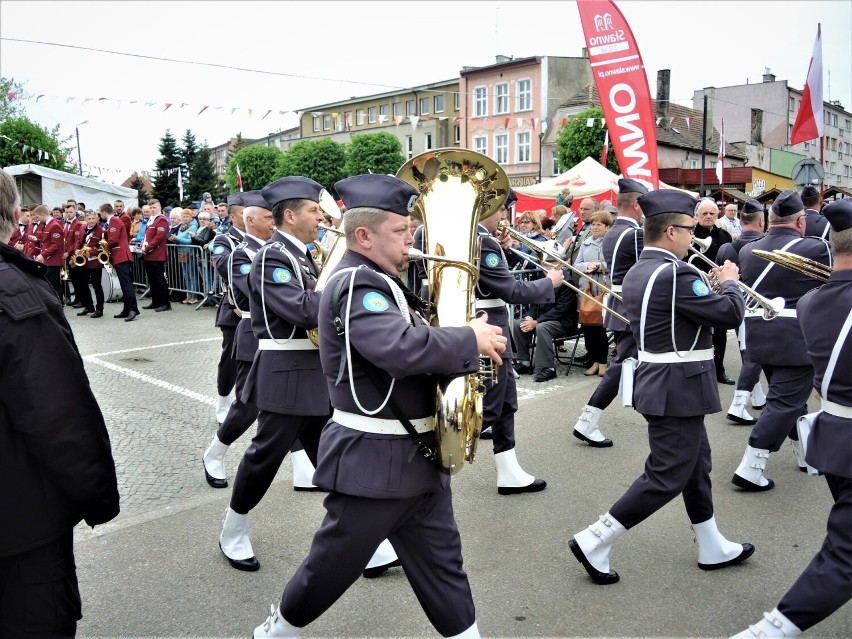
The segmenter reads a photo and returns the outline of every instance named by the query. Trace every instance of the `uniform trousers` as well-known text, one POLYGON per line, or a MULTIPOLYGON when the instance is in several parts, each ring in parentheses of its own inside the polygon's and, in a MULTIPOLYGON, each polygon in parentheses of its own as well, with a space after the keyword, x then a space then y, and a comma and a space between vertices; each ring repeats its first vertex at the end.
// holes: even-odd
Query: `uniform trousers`
MULTIPOLYGON (((105 300, 102 282, 103 270, 101 267, 96 269, 86 269, 87 273, 87 277, 85 283, 85 288, 89 296, 89 300, 91 303, 91 293, 88 288, 89 284, 94 289, 95 295, 95 303, 94 308, 99 311, 103 310, 105 300)), ((88 306, 85 308, 92 308, 88 306)))
POLYGON ((778 604, 777 609, 803 632, 828 617, 852 598, 852 501, 852 479, 826 473, 826 479, 834 500, 827 522, 827 533, 821 548, 804 571, 778 604))
POLYGON ((45 277, 64 305, 65 300, 63 283, 60 274, 61 266, 46 266, 46 273, 45 277))
POLYGON ((122 293, 123 304, 124 306, 123 310, 125 313, 131 310, 138 312, 138 307, 135 292, 132 281, 132 269, 131 262, 128 261, 113 265, 117 275, 122 293))
POLYGON ((84 309, 93 309, 93 303, 90 291, 88 287, 88 269, 84 266, 69 267, 68 271, 69 279, 74 289, 75 302, 82 304, 84 309))
POLYGON ((235 477, 230 506, 237 514, 246 514, 260 502, 274 479, 287 453, 299 438, 311 462, 316 466, 320 435, 329 415, 319 416, 286 415, 263 410, 258 413, 258 426, 257 431, 241 460, 235 477))
POLYGON ((229 446, 245 432, 258 417, 258 409, 255 404, 242 401, 242 390, 253 363, 235 359, 235 398, 229 408, 227 416, 217 431, 217 437, 221 443, 229 446))
POLYGON ((157 261, 145 260, 144 263, 145 272, 148 278, 152 303, 155 309, 156 308, 170 304, 168 284, 165 274, 165 261, 157 261))
POLYGON ((537 368, 555 368, 555 351, 553 339, 571 334, 571 322, 560 320, 553 320, 537 323, 534 331, 526 332, 521 331, 519 325, 522 319, 513 319, 512 335, 516 348, 515 359, 524 362, 530 362, 530 350, 533 335, 535 335, 535 342, 533 366, 537 368))
POLYGON ((752 430, 748 443, 753 448, 768 450, 772 452, 778 451, 787 437, 798 441, 796 426, 797 419, 807 413, 807 402, 812 390, 814 371, 811 366, 786 366, 764 365, 763 369, 768 381, 766 406, 752 430))
POLYGON ((217 369, 217 389, 218 395, 223 397, 228 396, 231 390, 235 388, 235 384, 237 371, 237 363, 234 357, 234 343, 236 331, 236 326, 230 326, 224 325, 219 327, 222 333, 222 350, 217 369))
POLYGON ((610 514, 627 529, 637 525, 681 493, 690 522, 694 524, 706 521, 713 516, 713 507, 710 476, 711 466, 711 453, 703 416, 674 417, 643 415, 648 422, 650 453, 646 461, 644 472, 609 510, 610 514))
POLYGON ((322 615, 357 580, 381 541, 386 538, 390 540, 416 596, 431 623, 442 636, 454 636, 472 626, 475 620, 475 611, 468 579, 463 567, 460 537, 453 512, 450 486, 444 490, 403 499, 376 499, 331 492, 324 501, 327 513, 313 540, 309 553, 285 588, 280 607, 283 617, 294 626, 304 627, 322 615))
POLYGON ((0 637, 75 637, 77 621, 82 618, 80 597, 73 551, 73 529, 69 528, 59 539, 24 553, 0 558, 0 637))
POLYGON ((487 390, 483 400, 483 429, 491 427, 493 435, 493 451, 495 455, 515 448, 515 434, 514 417, 517 410, 517 399, 516 382, 514 376, 510 374, 508 362, 504 361, 503 365, 499 366, 497 370, 497 380, 495 384, 486 383, 487 390))
POLYGON ((614 331, 617 349, 615 358, 611 362, 604 375, 588 402, 589 406, 605 410, 618 394, 620 382, 622 364, 625 359, 638 357, 638 348, 632 331, 614 331))
POLYGON ((736 388, 737 391, 746 391, 751 392, 759 381, 762 368, 760 364, 746 359, 746 351, 741 351, 742 365, 737 381, 736 388))
POLYGON ((717 376, 721 376, 725 374, 724 359, 726 351, 727 339, 727 330, 717 328, 713 328, 713 333, 712 340, 714 352, 714 362, 717 376))

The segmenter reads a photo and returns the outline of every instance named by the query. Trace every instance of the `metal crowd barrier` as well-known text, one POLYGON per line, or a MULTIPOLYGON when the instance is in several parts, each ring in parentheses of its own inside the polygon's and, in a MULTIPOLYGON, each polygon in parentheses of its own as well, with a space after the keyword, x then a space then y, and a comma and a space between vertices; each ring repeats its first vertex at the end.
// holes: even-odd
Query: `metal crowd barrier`
MULTIPOLYGON (((168 243, 165 271, 170 292, 182 292, 199 300, 195 309, 208 305, 217 305, 224 291, 223 283, 213 268, 210 253, 201 246, 168 243)), ((134 260, 132 270, 133 286, 143 290, 142 297, 148 296, 149 286, 144 267, 144 262, 140 253, 134 252, 134 260)), ((136 248, 132 244, 131 251, 136 248)))

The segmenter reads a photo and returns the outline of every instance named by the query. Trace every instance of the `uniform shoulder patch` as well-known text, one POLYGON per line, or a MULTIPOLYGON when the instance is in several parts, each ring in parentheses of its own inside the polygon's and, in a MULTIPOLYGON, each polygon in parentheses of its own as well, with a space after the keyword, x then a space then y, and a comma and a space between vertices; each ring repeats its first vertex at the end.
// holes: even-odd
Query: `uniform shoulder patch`
POLYGON ((222 245, 218 245, 214 247, 213 253, 218 255, 224 253, 225 249, 226 248, 222 245))
POLYGON ((292 277, 290 271, 285 268, 279 268, 281 267, 273 269, 272 278, 274 282, 281 284, 285 284, 291 281, 292 277))
POLYGON ((490 268, 494 268, 498 266, 500 262, 500 257, 495 253, 487 253, 484 259, 484 264, 490 268))
POLYGON ((389 302, 385 296, 378 292, 373 291, 365 295, 363 299, 363 305, 365 309, 371 312, 383 312, 389 309, 389 302))
POLYGON ((701 279, 693 281, 692 288, 696 296, 705 296, 709 294, 710 290, 706 283, 701 279))
POLYGON ((251 268, 251 264, 250 263, 246 263, 241 265, 240 264, 239 271, 241 274, 246 275, 250 272, 251 268))

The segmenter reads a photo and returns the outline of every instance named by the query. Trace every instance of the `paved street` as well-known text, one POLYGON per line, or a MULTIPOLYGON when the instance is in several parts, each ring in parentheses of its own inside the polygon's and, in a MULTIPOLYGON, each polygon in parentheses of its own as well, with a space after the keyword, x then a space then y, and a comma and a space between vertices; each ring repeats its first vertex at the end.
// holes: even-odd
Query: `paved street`
MULTIPOLYGON (((571 437, 571 427, 599 379, 561 368, 559 378, 539 385, 526 376, 519 380, 520 408, 517 421, 518 458, 525 469, 548 481, 548 490, 534 495, 498 496, 490 442, 481 442, 476 462, 454 479, 454 504, 483 637, 642 636, 730 636, 772 609, 821 545, 830 499, 824 480, 798 473, 792 451, 786 446, 771 458, 766 473, 776 481, 776 489, 764 494, 742 494, 729 483, 745 447, 750 428, 729 425, 721 414, 706 418, 713 453, 716 512, 721 531, 732 540, 754 542, 757 553, 741 566, 714 572, 699 571, 692 532, 681 501, 677 499, 624 536, 614 547, 611 566, 622 575, 619 584, 596 587, 566 547, 571 535, 596 520, 640 473, 648 450, 643 418, 630 409, 614 406, 606 411, 601 429, 616 442, 612 449, 594 450, 571 437)), ((66 310, 110 431, 118 472, 123 511, 115 521, 95 529, 77 527, 76 548, 84 617, 77 628, 79 637, 248 637, 280 597, 284 584, 304 557, 324 513, 321 494, 293 492, 289 461, 284 463, 275 484, 252 515, 252 541, 262 567, 257 573, 242 573, 229 567, 216 545, 230 490, 209 489, 199 460, 214 431, 215 370, 221 344, 212 309, 174 305, 172 313, 145 312, 132 324, 111 317, 121 309, 108 303, 104 319, 77 318, 73 309, 66 310)), ((305 636, 374 637, 437 637, 399 568, 379 579, 358 581, 326 614, 308 628, 305 636)), ((838 638, 852 636, 852 608, 849 604, 805 636, 838 638)), ((248 433, 229 452, 226 463, 231 480, 248 439, 248 433)), ((735 341, 729 332, 727 372, 735 377, 740 367, 735 341)), ((721 386, 722 404, 727 409, 734 387, 721 386)))

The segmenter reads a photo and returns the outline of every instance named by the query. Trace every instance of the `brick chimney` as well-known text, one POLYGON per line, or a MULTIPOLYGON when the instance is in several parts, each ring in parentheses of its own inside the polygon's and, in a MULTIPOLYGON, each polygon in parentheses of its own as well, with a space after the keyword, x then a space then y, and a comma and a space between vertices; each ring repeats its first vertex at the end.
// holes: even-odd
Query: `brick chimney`
POLYGON ((664 69, 658 71, 657 80, 657 85, 655 111, 656 116, 662 118, 661 124, 665 129, 668 125, 668 120, 670 93, 670 70, 664 69))
POLYGON ((776 75, 772 74, 770 68, 764 68, 764 73, 762 77, 763 82, 766 83, 774 82, 776 79, 776 75))

